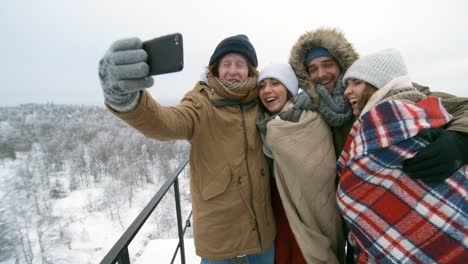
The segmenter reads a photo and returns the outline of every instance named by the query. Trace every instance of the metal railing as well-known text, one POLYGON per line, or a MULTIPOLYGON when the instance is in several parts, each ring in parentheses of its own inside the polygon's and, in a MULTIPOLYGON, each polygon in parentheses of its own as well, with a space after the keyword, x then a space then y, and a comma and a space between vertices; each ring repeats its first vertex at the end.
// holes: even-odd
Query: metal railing
POLYGON ((129 227, 113 246, 100 263, 103 264, 112 264, 116 263, 123 264, 130 264, 130 260, 129 256, 128 247, 131 242, 154 210, 173 184, 174 188, 174 191, 177 219, 179 242, 175 250, 171 263, 173 263, 180 248, 181 263, 185 264, 185 258, 184 235, 186 230, 190 225, 191 212, 186 221, 184 228, 182 226, 182 220, 178 176, 186 166, 189 160, 187 159, 181 163, 174 173, 164 184, 136 218, 129 227))

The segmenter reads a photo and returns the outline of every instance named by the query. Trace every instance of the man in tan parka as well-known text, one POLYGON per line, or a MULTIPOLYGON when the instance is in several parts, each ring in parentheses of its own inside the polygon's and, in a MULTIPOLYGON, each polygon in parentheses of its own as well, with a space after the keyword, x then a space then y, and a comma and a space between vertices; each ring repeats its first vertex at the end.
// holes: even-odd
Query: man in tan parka
POLYGON ((262 144, 255 122, 258 110, 256 82, 258 77, 256 52, 246 35, 236 35, 225 39, 219 43, 210 59, 207 75, 190 90, 176 107, 164 107, 157 103, 145 88, 152 86, 154 80, 148 76, 147 54, 142 48, 142 42, 137 38, 120 40, 115 42, 100 62, 99 73, 106 105, 110 111, 148 137, 160 140, 183 139, 190 141, 190 168, 191 174, 190 183, 193 213, 193 232, 196 252, 202 259, 202 263, 222 263, 234 261, 241 255, 251 263, 273 263, 274 250, 272 245, 275 235, 275 224, 270 199, 270 181, 267 163, 262 151, 262 144))
MULTIPOLYGON (((320 28, 316 30, 307 32, 300 36, 291 51, 289 61, 299 81, 300 85, 312 99, 313 103, 312 109, 320 112, 332 129, 334 144, 337 157, 341 154, 347 136, 355 120, 350 107, 344 95, 345 88, 342 82, 342 77, 350 65, 360 57, 352 45, 339 30, 331 28, 320 28)), ((463 164, 468 163, 468 157, 463 156, 464 151, 454 151, 453 148, 468 149, 467 135, 468 131, 468 98, 463 98, 439 92, 430 92, 429 88, 413 83, 414 86, 427 95, 437 96, 441 98, 445 108, 455 117, 445 130, 439 130, 429 131, 432 135, 431 139, 432 143, 413 158, 406 161, 403 170, 413 178, 421 178, 428 181, 442 180, 450 176, 463 164)), ((347 263, 353 263, 353 255, 347 254, 347 263)))

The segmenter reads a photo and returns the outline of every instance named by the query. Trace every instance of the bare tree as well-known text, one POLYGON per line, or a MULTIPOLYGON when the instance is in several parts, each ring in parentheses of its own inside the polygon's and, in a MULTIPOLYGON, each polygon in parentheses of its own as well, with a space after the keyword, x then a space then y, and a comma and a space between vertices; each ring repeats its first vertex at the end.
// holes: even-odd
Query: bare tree
POLYGON ((89 164, 87 155, 85 147, 83 145, 79 145, 71 154, 70 166, 71 170, 70 181, 70 190, 75 190, 80 187, 90 187, 90 182, 88 177, 89 171, 89 164))
POLYGON ((17 238, 14 232, 12 220, 13 217, 9 211, 5 203, 6 196, 5 197, 0 198, 0 262, 9 258, 13 255, 15 247, 17 243, 17 238))
POLYGON ((122 194, 121 196, 123 186, 119 185, 117 181, 112 181, 105 185, 103 197, 105 201, 105 203, 112 221, 113 221, 117 220, 123 230, 125 226, 122 220, 121 212, 120 211, 122 203, 123 205, 122 198, 122 194))

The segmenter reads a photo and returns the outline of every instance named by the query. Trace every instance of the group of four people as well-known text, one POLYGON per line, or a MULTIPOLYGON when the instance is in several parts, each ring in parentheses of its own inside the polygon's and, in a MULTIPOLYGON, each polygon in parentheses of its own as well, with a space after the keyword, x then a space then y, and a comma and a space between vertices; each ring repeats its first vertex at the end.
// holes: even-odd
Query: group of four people
POLYGON ((202 263, 230 263, 242 257, 250 263, 341 263, 364 262, 460 263, 467 258, 467 223, 466 194, 468 182, 468 99, 441 93, 431 94, 427 88, 411 82, 401 55, 395 50, 384 50, 361 58, 341 32, 335 29, 321 28, 302 35, 292 49, 289 63, 267 65, 259 74, 256 52, 246 35, 229 36, 218 44, 209 60, 207 71, 176 107, 163 107, 145 90, 153 85, 153 79, 148 76, 147 56, 138 37, 115 41, 100 62, 99 73, 106 105, 110 111, 145 135, 160 140, 183 139, 190 141, 190 185, 193 213, 193 230, 196 252, 202 259, 202 263), (345 255, 345 240, 354 253, 345 255))

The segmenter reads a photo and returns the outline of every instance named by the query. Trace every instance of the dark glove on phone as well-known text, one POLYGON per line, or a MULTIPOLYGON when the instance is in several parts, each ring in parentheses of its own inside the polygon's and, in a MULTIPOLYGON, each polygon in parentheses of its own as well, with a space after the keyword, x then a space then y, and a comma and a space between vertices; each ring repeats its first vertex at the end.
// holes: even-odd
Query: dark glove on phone
POLYGON ((423 138, 431 142, 428 146, 421 150, 417 155, 410 159, 404 161, 403 166, 403 171, 413 179, 421 179, 428 182, 433 182, 442 181, 449 177, 463 165, 468 163, 468 135, 464 133, 447 130, 438 128, 439 129, 427 129, 420 132, 418 136, 423 138))
POLYGON ((300 93, 293 97, 293 107, 294 109, 305 110, 315 110, 316 108, 315 104, 313 103, 313 99, 309 96, 307 92, 304 91, 300 93))
POLYGON ((152 77, 148 77, 149 67, 146 62, 148 57, 146 52, 142 49, 143 45, 142 41, 138 38, 128 38, 115 41, 108 50, 99 63, 99 76, 106 103, 118 112, 128 112, 135 108, 139 99, 139 91, 152 86, 154 81, 152 77))

